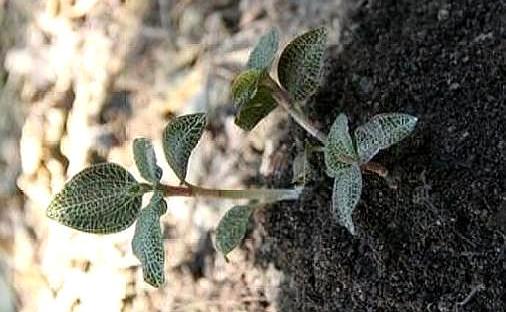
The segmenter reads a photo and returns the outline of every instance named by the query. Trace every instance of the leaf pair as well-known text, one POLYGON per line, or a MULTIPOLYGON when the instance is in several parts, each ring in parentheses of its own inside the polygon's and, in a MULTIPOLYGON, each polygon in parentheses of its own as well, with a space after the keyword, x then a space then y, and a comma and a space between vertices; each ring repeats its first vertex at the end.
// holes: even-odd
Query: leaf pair
MULTIPOLYGON (((166 159, 169 165, 181 182, 185 182, 189 159, 193 150, 199 141, 202 135, 206 125, 206 115, 203 113, 197 113, 180 116, 168 123, 163 132, 163 148, 166 159)), ((162 174, 162 169, 156 165, 156 156, 152 144, 148 139, 142 138, 134 139, 133 148, 135 162, 142 177, 148 181, 156 185, 160 181, 162 174)))
MULTIPOLYGON (((155 152, 152 144, 147 138, 136 138, 133 143, 133 151, 135 163, 142 177, 153 185, 141 184, 125 169, 119 165, 112 163, 103 163, 86 168, 66 183, 63 189, 54 197, 47 210, 47 216, 67 226, 85 232, 107 234, 121 231, 129 227, 137 218, 137 223, 132 245, 135 254, 142 263, 145 280, 157 288, 164 282, 163 269, 163 243, 161 238, 160 217, 166 210, 166 204, 161 193, 156 189, 162 176, 162 170, 157 164, 155 152), (142 195, 149 191, 155 191, 150 204, 141 211, 142 195)), ((169 164, 181 181, 185 181, 189 157, 201 137, 206 121, 205 114, 198 113, 179 117, 169 123, 165 129, 163 137, 163 143, 165 155, 169 164)))
POLYGON ((376 115, 368 122, 354 130, 354 142, 349 134, 348 119, 344 114, 340 114, 336 119, 330 130, 324 149, 325 163, 328 175, 335 178, 334 183, 332 201, 332 210, 339 223, 347 228, 351 234, 355 235, 355 229, 352 218, 352 213, 360 198, 362 187, 362 178, 360 166, 370 161, 381 149, 385 149, 407 137, 415 128, 417 118, 406 114, 393 113, 376 115))
POLYGON ((154 193, 148 205, 141 210, 136 223, 135 230, 131 245, 133 253, 141 262, 144 280, 151 285, 155 287, 161 287, 165 281, 164 266, 165 256, 160 219, 167 209, 166 203, 161 192, 155 188, 159 183, 162 176, 162 169, 158 166, 154 149, 150 140, 145 138, 136 138, 133 143, 134 160, 140 173, 143 178, 152 183, 154 193))
MULTIPOLYGON (((237 111, 235 122, 238 126, 247 131, 251 130, 266 116, 278 106, 273 96, 276 84, 269 75, 270 69, 277 52, 279 37, 277 30, 273 28, 268 33, 261 37, 250 55, 247 65, 248 69, 237 77, 234 81, 232 87, 233 100, 237 111)), ((307 32, 296 38, 286 46, 280 56, 277 69, 279 82, 288 92, 294 101, 302 101, 315 92, 318 87, 323 56, 327 40, 326 28, 320 27, 307 32)))
MULTIPOLYGON (((160 287, 165 283, 164 267, 165 257, 160 218, 168 210, 162 192, 155 190, 148 206, 142 209, 138 218, 132 243, 132 250, 141 263, 145 282, 155 287, 160 287)), ((190 154, 200 139, 206 123, 205 113, 198 113, 178 117, 169 123, 164 130, 163 141, 164 153, 169 164, 181 181, 185 181, 190 154)), ((134 140, 134 159, 142 177, 156 186, 160 181, 162 174, 161 168, 157 166, 155 153, 151 142, 143 138, 134 140)))

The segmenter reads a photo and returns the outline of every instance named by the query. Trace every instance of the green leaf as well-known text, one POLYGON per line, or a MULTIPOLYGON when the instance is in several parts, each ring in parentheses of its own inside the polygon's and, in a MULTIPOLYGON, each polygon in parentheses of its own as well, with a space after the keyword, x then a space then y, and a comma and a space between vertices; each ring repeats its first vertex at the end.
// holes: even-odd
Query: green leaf
POLYGON ((154 184, 158 183, 160 181, 162 174, 162 170, 156 163, 156 157, 154 149, 151 141, 145 138, 136 138, 133 142, 133 147, 134 159, 137 167, 142 177, 148 181, 154 184))
POLYGON ((163 148, 167 162, 181 181, 185 181, 187 171, 188 161, 191 154, 201 137, 206 124, 206 115, 203 113, 197 113, 180 116, 171 121, 166 127, 163 134, 163 148))
POLYGON ((389 114, 382 114, 374 116, 370 121, 356 129, 354 133, 357 147, 357 150, 361 163, 366 163, 374 157, 381 149, 385 149, 407 137, 414 129, 417 122, 417 118, 407 114, 395 113, 391 113, 389 114))
POLYGON ((334 181, 332 200, 332 211, 339 224, 347 228, 352 235, 355 235, 355 229, 352 217, 353 211, 360 198, 362 189, 362 178, 360 168, 356 165, 349 165, 342 169, 336 177, 334 181))
POLYGON ((348 122, 346 115, 340 114, 334 122, 330 130, 324 149, 324 155, 327 172, 330 176, 335 177, 344 168, 348 167, 348 163, 355 163, 357 159, 357 155, 353 145, 351 137, 349 133, 348 122))
POLYGON ((315 92, 318 88, 323 57, 327 41, 327 31, 323 26, 309 31, 301 35, 288 44, 281 54, 278 65, 278 77, 281 84, 291 95, 295 101, 300 101, 305 99, 315 92))
POLYGON ((272 63, 278 48, 279 35, 276 28, 272 28, 272 29, 261 37, 258 41, 255 47, 251 53, 247 65, 247 69, 269 69, 272 63))
POLYGON ((253 211, 253 208, 249 206, 235 206, 228 210, 219 222, 216 232, 216 246, 219 251, 223 253, 225 257, 229 253, 237 246, 240 244, 246 233, 249 218, 253 211))
POLYGON ((257 91, 259 82, 264 74, 263 70, 252 69, 244 71, 237 76, 232 84, 231 91, 232 91, 233 101, 236 109, 240 109, 243 105, 249 102, 255 95, 257 91))
POLYGON ((140 186, 131 174, 121 166, 113 163, 103 163, 86 168, 66 183, 63 189, 54 197, 47 210, 47 216, 65 225, 78 230, 93 233, 100 233, 104 234, 122 231, 131 225, 137 217, 141 206, 143 192, 140 186))
POLYGON ((257 90, 256 94, 251 100, 240 107, 236 114, 235 124, 241 128, 246 131, 250 131, 264 118, 277 107, 277 103, 272 96, 271 92, 267 87, 260 86, 257 90))
POLYGON ((148 206, 141 210, 136 224, 135 231, 132 242, 132 250, 141 263, 143 272, 144 280, 151 285, 155 287, 160 287, 165 283, 164 266, 165 257, 161 226, 160 225, 160 217, 166 212, 167 208, 165 201, 160 193, 155 192, 148 206))
POLYGON ((232 86, 233 99, 236 109, 236 114, 235 123, 244 130, 249 131, 253 129, 257 124, 273 110, 275 109, 277 105, 269 88, 268 87, 259 85, 260 81, 266 77, 266 72, 261 70, 251 69, 240 74, 235 80, 232 86))

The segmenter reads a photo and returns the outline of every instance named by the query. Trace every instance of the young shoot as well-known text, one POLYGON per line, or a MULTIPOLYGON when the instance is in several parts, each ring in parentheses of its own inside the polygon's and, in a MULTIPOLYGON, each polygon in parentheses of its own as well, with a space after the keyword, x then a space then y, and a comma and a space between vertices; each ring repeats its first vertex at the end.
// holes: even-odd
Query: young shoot
POLYGON ((165 157, 169 165, 181 182, 179 186, 161 184, 162 170, 158 165, 152 143, 146 138, 135 139, 133 143, 133 151, 135 163, 141 176, 147 182, 139 182, 122 166, 112 163, 102 163, 86 168, 68 181, 60 192, 55 195, 47 210, 47 216, 64 225, 83 232, 102 234, 116 233, 129 227, 136 221, 135 232, 132 241, 132 250, 141 263, 145 282, 155 287, 160 287, 165 283, 164 268, 164 249, 160 219, 167 210, 167 206, 164 197, 171 196, 206 196, 222 198, 255 200, 255 205, 236 206, 230 209, 219 223, 216 236, 216 246, 225 256, 239 244, 244 236, 249 218, 259 202, 270 202, 298 199, 302 189, 257 189, 235 190, 210 189, 193 185, 186 180, 189 157, 200 139, 206 125, 206 116, 202 112, 178 117, 168 123, 163 134, 163 146, 165 157), (153 193, 149 204, 141 209, 143 195, 149 192, 153 193))
MULTIPOLYGON (((164 285, 164 249, 160 219, 167 209, 164 197, 175 196, 210 197, 253 200, 255 205, 236 206, 228 210, 219 222, 216 232, 216 248, 226 255, 240 244, 246 232, 248 221, 258 203, 298 199, 302 189, 251 189, 241 190, 209 189, 194 185, 186 180, 188 161, 206 126, 206 117, 203 112, 177 117, 166 126, 163 135, 163 147, 166 160, 180 181, 180 185, 168 185, 161 183, 162 169, 158 166, 152 143, 146 138, 134 139, 133 150, 135 163, 141 176, 147 182, 138 182, 125 168, 113 163, 103 163, 86 168, 67 182, 62 190, 54 197, 47 210, 47 216, 69 227, 85 232, 103 234, 119 232, 129 227, 137 220, 131 249, 141 263, 145 281, 155 287, 164 285), (141 209, 143 195, 149 192, 153 193, 148 205, 141 209)), ((322 147, 313 147, 312 151, 323 151, 327 175, 334 178, 332 202, 332 211, 338 223, 347 228, 352 235, 356 233, 352 213, 360 198, 362 189, 362 172, 367 170, 386 178, 388 172, 383 166, 370 160, 381 150, 385 149, 407 137, 415 128, 417 118, 407 114, 393 113, 376 115, 368 122, 355 130, 352 137, 349 132, 347 116, 340 114, 335 120, 328 135, 313 126, 300 111, 298 104, 304 101, 318 89, 322 62, 327 40, 326 28, 321 27, 309 31, 296 38, 286 46, 279 57, 277 69, 277 81, 269 74, 277 53, 279 36, 274 28, 262 37, 250 55, 246 70, 238 75, 231 88, 236 109, 235 123, 243 129, 249 131, 278 106, 284 110, 303 128, 321 143, 322 147)), ((303 172, 308 168, 301 166, 303 172)))
POLYGON ((362 177, 361 170, 381 149, 385 149, 407 137, 414 129, 417 119, 407 114, 392 113, 376 115, 371 120, 354 131, 354 138, 352 139, 349 133, 347 116, 343 114, 338 115, 332 126, 324 147, 325 166, 329 176, 334 178, 332 201, 332 211, 339 224, 347 228, 350 233, 355 235, 356 233, 352 218, 352 213, 360 198, 362 187, 362 177))
POLYGON ((332 211, 338 223, 346 227, 351 234, 356 233, 352 218, 352 213, 360 198, 362 187, 362 171, 369 171, 386 178, 387 169, 371 160, 378 152, 402 140, 414 130, 418 118, 405 114, 395 113, 375 115, 368 123, 356 129, 353 140, 348 131, 348 120, 344 114, 339 115, 330 130, 328 136, 313 126, 301 112, 298 105, 306 100, 317 90, 320 79, 323 57, 327 42, 327 31, 323 26, 302 34, 286 45, 279 57, 277 69, 277 80, 271 76, 271 68, 278 50, 278 33, 274 28, 261 37, 249 57, 246 70, 238 75, 232 85, 233 102, 236 108, 235 124, 249 132, 265 117, 278 106, 290 115, 294 121, 320 142, 323 146, 326 170, 329 176, 334 178, 332 202, 332 211))
POLYGON ((312 135, 322 142, 325 140, 325 135, 310 124, 298 110, 295 105, 305 100, 317 90, 320 80, 320 75, 327 38, 327 31, 323 26, 309 31, 297 37, 285 47, 279 58, 277 69, 278 82, 270 75, 271 67, 277 53, 279 36, 277 30, 274 28, 260 38, 254 49, 251 53, 247 65, 247 69, 237 76, 232 85, 232 92, 234 104, 236 108, 235 124, 247 131, 251 130, 265 117, 278 106, 284 110, 302 127, 312 135))

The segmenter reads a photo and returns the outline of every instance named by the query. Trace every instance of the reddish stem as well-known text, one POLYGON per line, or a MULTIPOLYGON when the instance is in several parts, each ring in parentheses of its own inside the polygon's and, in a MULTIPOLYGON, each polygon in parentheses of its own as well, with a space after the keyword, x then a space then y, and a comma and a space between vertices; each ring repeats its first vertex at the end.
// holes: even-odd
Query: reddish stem
POLYGON ((161 188, 159 189, 163 190, 164 197, 165 196, 181 196, 190 197, 194 195, 192 189, 188 187, 181 186, 161 185, 160 184, 161 188))
POLYGON ((362 165, 361 164, 361 169, 374 173, 383 178, 386 178, 388 174, 388 170, 382 165, 376 162, 371 161, 367 163, 362 165))

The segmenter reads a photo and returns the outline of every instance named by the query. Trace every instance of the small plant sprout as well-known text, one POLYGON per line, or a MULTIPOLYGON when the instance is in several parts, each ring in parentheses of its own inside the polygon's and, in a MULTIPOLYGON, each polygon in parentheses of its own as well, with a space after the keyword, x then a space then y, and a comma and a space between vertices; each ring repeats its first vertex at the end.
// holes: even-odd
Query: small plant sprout
POLYGON ((254 200, 257 204, 232 207, 219 223, 216 233, 216 246, 225 256, 240 243, 245 234, 249 218, 260 202, 270 202, 298 199, 302 189, 258 189, 236 190, 209 189, 190 184, 186 179, 189 157, 200 139, 206 125, 206 116, 202 112, 174 118, 166 127, 163 134, 163 148, 167 162, 181 182, 179 186, 166 185, 160 182, 163 170, 158 166, 152 143, 148 139, 142 138, 135 139, 133 143, 133 151, 135 163, 141 176, 147 183, 137 181, 125 168, 113 163, 102 163, 86 168, 67 182, 64 187, 52 200, 47 210, 47 216, 69 227, 85 232, 101 234, 116 233, 129 227, 137 220, 132 241, 132 250, 141 263, 145 281, 155 287, 164 285, 164 249, 160 219, 167 210, 167 206, 164 197, 171 196, 207 196, 221 198, 254 200), (149 192, 153 193, 149 204, 141 209, 143 195, 149 192))
POLYGON ((276 56, 278 45, 278 31, 274 28, 260 38, 256 46, 250 55, 247 65, 247 69, 238 75, 232 85, 232 95, 236 110, 235 124, 247 131, 251 130, 265 117, 278 106, 285 110, 300 126, 321 141, 325 141, 325 135, 310 124, 295 105, 305 100, 315 92, 319 85, 322 62, 327 40, 327 32, 325 28, 321 27, 309 31, 296 38, 285 47, 279 58, 277 69, 279 84, 270 76, 271 66, 276 56))
POLYGON ((322 62, 327 40, 326 28, 320 27, 302 34, 286 45, 279 58, 277 69, 278 83, 270 74, 272 65, 276 56, 279 36, 275 28, 260 38, 250 55, 247 65, 247 69, 238 75, 232 85, 232 92, 236 113, 235 124, 247 131, 252 130, 259 122, 278 106, 287 112, 294 120, 299 125, 322 144, 323 148, 312 148, 313 151, 323 150, 324 154, 326 170, 329 176, 334 178, 332 202, 332 211, 339 224, 347 228, 352 235, 356 233, 352 218, 352 213, 360 198, 362 187, 362 171, 368 171, 387 178, 387 169, 371 160, 378 152, 402 140, 414 130, 418 118, 405 114, 395 113, 375 115, 369 122, 355 130, 353 140, 349 133, 347 117, 343 114, 339 115, 332 126, 328 136, 313 126, 300 111, 299 104, 309 98, 317 89, 320 81, 322 62))
POLYGON ((355 235, 355 229, 352 219, 352 213, 360 198, 362 187, 362 181, 361 168, 366 168, 372 158, 382 149, 387 148, 408 136, 414 129, 418 119, 407 114, 393 113, 376 115, 367 123, 357 128, 354 133, 354 140, 350 137, 348 126, 348 118, 343 114, 338 115, 332 126, 324 147, 324 156, 326 169, 329 176, 334 178, 332 201, 332 211, 339 223, 348 229, 351 234, 355 235))
MULTIPOLYGON (((135 163, 141 176, 147 183, 137 181, 125 168, 113 163, 103 163, 86 168, 69 180, 51 202, 47 210, 47 216, 69 227, 85 232, 101 234, 116 233, 129 227, 137 220, 131 249, 141 263, 145 281, 155 287, 164 285, 164 249, 160 219, 168 211, 164 197, 171 196, 211 197, 235 199, 250 199, 255 204, 236 206, 228 210, 219 222, 216 231, 216 247, 225 256, 239 245, 245 235, 250 216, 260 204, 285 200, 297 200, 302 188, 288 189, 252 189, 242 190, 208 189, 189 183, 186 178, 189 159, 192 152, 201 138, 206 125, 206 116, 202 112, 178 117, 168 123, 163 134, 163 148, 166 160, 181 182, 178 186, 161 184, 162 170, 158 165, 152 143, 147 138, 136 138, 133 143, 133 152, 135 163), (153 193, 147 207, 142 208, 142 198, 145 193, 153 193)), ((355 129, 353 139, 349 133, 347 117, 342 113, 337 117, 330 130, 328 136, 313 126, 302 114, 299 106, 318 89, 322 62, 327 40, 326 28, 321 27, 309 31, 296 38, 285 47, 278 60, 277 73, 279 83, 269 74, 277 53, 279 36, 274 28, 262 37, 250 55, 246 70, 238 75, 231 88, 236 109, 235 123, 243 129, 249 131, 278 106, 285 110, 297 123, 321 143, 323 147, 310 147, 311 151, 323 151, 327 175, 334 178, 332 202, 332 211, 339 224, 344 225, 352 235, 356 233, 352 218, 352 213, 360 198, 362 187, 362 171, 369 171, 387 177, 387 169, 371 160, 380 150, 385 149, 407 137, 415 128, 417 118, 406 114, 395 113, 375 115, 369 122, 355 129)), ((304 154, 294 167, 295 172, 301 172, 304 179, 307 168, 304 162, 308 154, 304 154)))

